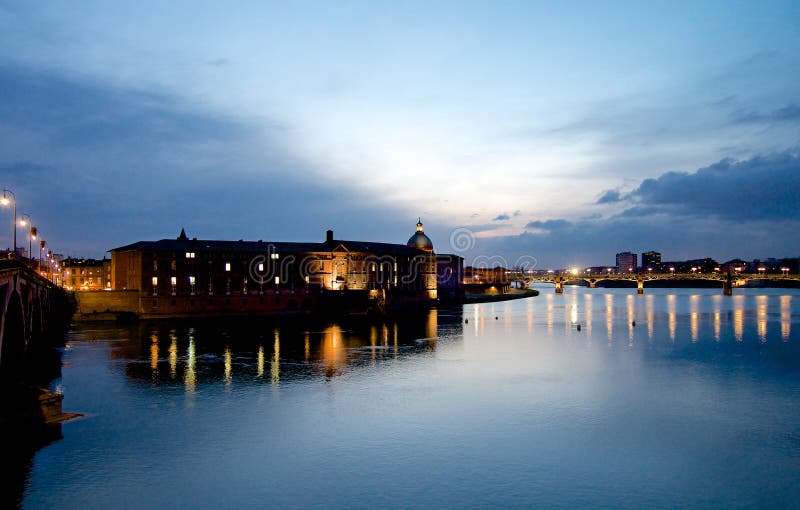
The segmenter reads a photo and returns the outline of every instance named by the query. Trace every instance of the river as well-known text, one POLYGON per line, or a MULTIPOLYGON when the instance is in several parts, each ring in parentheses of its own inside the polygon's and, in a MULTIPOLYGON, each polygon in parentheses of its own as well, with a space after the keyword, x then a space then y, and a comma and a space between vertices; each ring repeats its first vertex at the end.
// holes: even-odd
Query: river
POLYGON ((81 325, 70 333, 64 350, 62 375, 51 387, 64 394, 63 409, 84 415, 62 425, 63 438, 38 451, 24 474, 26 484, 19 497, 23 508, 438 508, 616 508, 797 507, 800 487, 800 291, 781 289, 736 289, 734 297, 723 296, 719 289, 648 289, 643 297, 631 290, 567 287, 561 296, 544 286, 540 297, 422 312, 379 323, 356 320, 338 322, 283 320, 174 321, 81 325))

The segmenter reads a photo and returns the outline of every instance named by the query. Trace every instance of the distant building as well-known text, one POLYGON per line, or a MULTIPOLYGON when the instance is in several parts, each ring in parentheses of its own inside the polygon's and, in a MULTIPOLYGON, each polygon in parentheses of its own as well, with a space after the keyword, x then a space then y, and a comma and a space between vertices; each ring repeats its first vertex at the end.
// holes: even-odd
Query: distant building
POLYGON ((653 251, 650 251, 642 253, 642 264, 641 266, 644 271, 650 270, 657 271, 661 270, 661 253, 653 251))
POLYGON ((62 261, 60 266, 61 280, 61 284, 68 289, 73 290, 94 290, 111 289, 111 261, 108 259, 96 260, 98 259, 81 259, 67 258, 62 261))
POLYGON ((637 267, 637 254, 629 252, 622 252, 617 254, 616 255, 616 265, 618 273, 627 273, 636 271, 637 267))
POLYGON ((134 290, 140 292, 140 313, 147 315, 178 315, 209 312, 281 312, 312 308, 319 304, 321 297, 329 301, 334 296, 349 296, 355 299, 372 299, 388 304, 412 302, 429 302, 437 299, 439 284, 450 291, 457 288, 463 271, 463 258, 454 256, 448 259, 434 253, 433 244, 424 231, 420 220, 415 232, 405 245, 363 241, 335 240, 330 229, 324 242, 284 242, 207 240, 189 239, 183 230, 178 238, 138 242, 111 250, 111 289, 116 290, 134 290))

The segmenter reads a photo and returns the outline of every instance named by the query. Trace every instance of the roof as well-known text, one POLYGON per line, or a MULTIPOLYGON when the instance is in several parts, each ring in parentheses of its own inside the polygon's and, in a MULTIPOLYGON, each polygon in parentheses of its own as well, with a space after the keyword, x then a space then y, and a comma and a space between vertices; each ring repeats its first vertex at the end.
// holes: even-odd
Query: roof
POLYGON ((335 240, 320 243, 306 242, 242 241, 207 240, 189 239, 163 239, 156 241, 141 241, 112 249, 111 252, 138 251, 207 252, 257 252, 262 253, 270 251, 292 253, 330 252, 340 246, 351 252, 365 252, 382 254, 412 256, 424 254, 424 251, 401 244, 397 244, 363 241, 335 240))

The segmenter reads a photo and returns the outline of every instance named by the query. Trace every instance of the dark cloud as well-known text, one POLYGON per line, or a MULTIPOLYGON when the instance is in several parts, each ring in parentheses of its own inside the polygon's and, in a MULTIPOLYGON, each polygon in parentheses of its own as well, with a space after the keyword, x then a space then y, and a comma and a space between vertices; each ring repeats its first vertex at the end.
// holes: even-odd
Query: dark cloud
MULTIPOLYGON (((55 249, 78 256, 100 256, 107 249, 141 239, 174 237, 182 225, 198 237, 301 240, 322 238, 325 229, 334 228, 339 236, 403 242, 413 230, 414 212, 399 211, 347 185, 330 181, 315 165, 295 156, 280 122, 257 123, 218 115, 169 94, 137 91, 14 66, 0 66, 0 182, 16 192, 21 211, 29 212, 45 237, 55 249), (409 216, 408 226, 392 219, 409 216)), ((0 243, 9 243, 10 233, 0 228, 0 243)))
POLYGON ((573 226, 574 224, 564 219, 556 219, 552 220, 540 221, 538 220, 529 222, 525 226, 526 229, 546 230, 551 232, 554 231, 567 229, 573 226))
POLYGON ((463 228, 468 230, 474 233, 485 232, 489 231, 496 230, 502 227, 501 225, 493 224, 474 224, 470 225, 466 225, 455 228, 463 228))
POLYGON ((731 116, 732 122, 736 124, 765 123, 763 124, 786 123, 795 123, 800 122, 800 105, 794 104, 789 104, 784 107, 767 112, 760 112, 752 110, 742 111, 744 110, 737 110, 731 116))
POLYGON ((503 213, 499 215, 495 217, 494 217, 492 221, 505 221, 510 220, 511 216, 510 215, 506 213, 503 213))
POLYGON ((596 201, 596 204, 604 204, 620 202, 622 199, 621 193, 617 190, 605 190, 596 201))
POLYGON ((740 161, 726 159, 692 173, 682 172, 668 172, 657 178, 646 179, 628 196, 637 203, 639 215, 661 213, 697 217, 713 216, 728 220, 745 221, 769 219, 778 220, 800 218, 800 154, 796 149, 785 152, 758 156, 740 161))

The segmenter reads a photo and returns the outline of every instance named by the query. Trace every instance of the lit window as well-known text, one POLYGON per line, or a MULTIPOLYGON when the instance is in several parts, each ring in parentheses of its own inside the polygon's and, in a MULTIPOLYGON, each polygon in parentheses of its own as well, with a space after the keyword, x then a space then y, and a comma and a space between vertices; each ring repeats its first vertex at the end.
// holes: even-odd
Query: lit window
POLYGON ((275 260, 279 259, 279 254, 275 253, 271 253, 270 256, 271 259, 275 260))
POLYGON ((259 263, 258 266, 258 270, 259 272, 263 272, 264 270, 264 265, 263 263, 259 263))
POLYGON ((157 286, 158 284, 158 277, 154 276, 153 278, 152 276, 152 284, 153 286, 157 286))
POLYGON ((174 271, 176 270, 176 262, 177 261, 173 260, 171 262, 171 270, 174 271))
POLYGON ((173 287, 177 285, 177 278, 174 276, 172 276, 171 279, 171 284, 173 287))
POLYGON ((280 277, 276 276, 274 280, 276 285, 280 284, 280 277))
POLYGON ((230 272, 231 270, 231 264, 228 262, 226 262, 225 265, 225 270, 226 272, 230 272))
POLYGON ((185 258, 189 259, 190 258, 195 258, 195 253, 193 252, 186 252, 185 254, 185 258))
POLYGON ((193 285, 195 284, 196 280, 194 276, 189 276, 188 279, 190 284, 193 285))

